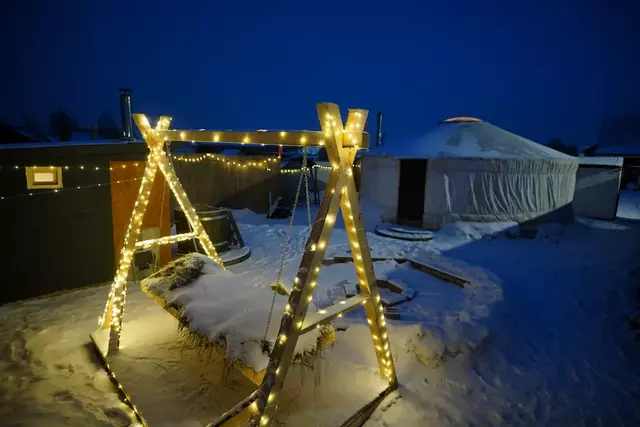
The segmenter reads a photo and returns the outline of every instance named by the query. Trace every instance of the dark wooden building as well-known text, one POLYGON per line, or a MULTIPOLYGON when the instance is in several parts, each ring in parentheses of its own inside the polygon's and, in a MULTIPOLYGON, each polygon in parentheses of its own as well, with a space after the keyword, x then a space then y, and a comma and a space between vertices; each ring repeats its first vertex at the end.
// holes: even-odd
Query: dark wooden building
MULTIPOLYGON (((112 280, 125 231, 136 199, 148 152, 147 145, 141 141, 101 141, 57 143, 53 142, 0 144, 0 225, 4 243, 1 250, 4 272, 0 304, 75 288, 108 282, 112 280)), ((268 212, 270 197, 277 197, 283 190, 279 177, 280 163, 276 153, 250 154, 241 152, 230 155, 207 156, 197 146, 176 143, 172 158, 176 172, 193 204, 241 209, 247 208, 260 213, 268 212), (272 166, 268 168, 251 166, 268 160, 272 166)), ((171 234, 175 203, 162 176, 158 173, 142 228, 142 239, 149 239, 171 234)), ((171 247, 153 248, 148 258, 160 266, 171 259, 171 247)))
MULTIPOLYGON (((3 243, 0 250, 3 268, 2 289, 0 303, 49 294, 61 291, 111 281, 115 270, 116 256, 135 201, 148 150, 143 142, 93 141, 89 143, 25 143, 0 145, 0 224, 3 243)), ((169 211, 169 196, 162 201, 163 178, 158 176, 155 183, 159 200, 152 200, 142 228, 156 228, 168 234, 170 221, 168 214, 160 223, 161 206, 169 211)), ((160 261, 166 262, 171 254, 164 251, 160 261)))

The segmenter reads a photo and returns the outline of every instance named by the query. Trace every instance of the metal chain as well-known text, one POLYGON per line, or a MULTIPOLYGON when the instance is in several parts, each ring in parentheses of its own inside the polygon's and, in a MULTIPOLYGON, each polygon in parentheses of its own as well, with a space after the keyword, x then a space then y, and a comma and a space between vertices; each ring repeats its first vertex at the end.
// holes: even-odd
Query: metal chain
MULTIPOLYGON (((295 215, 295 211, 298 204, 298 201, 303 179, 303 171, 306 167, 307 161, 307 150, 306 146, 303 150, 303 157, 301 173, 298 183, 290 221, 283 245, 283 249, 281 255, 279 267, 275 284, 275 286, 278 286, 283 273, 285 257, 289 246, 291 233, 295 215)), ((269 327, 271 322, 277 294, 274 288, 273 296, 265 330, 263 341, 266 341, 268 334, 269 327)))
POLYGON ((309 190, 308 175, 310 172, 309 168, 306 167, 306 159, 302 161, 305 163, 305 164, 302 169, 304 173, 305 192, 307 213, 309 228, 309 232, 310 232, 312 225, 311 213, 310 204, 310 197, 309 190))
MULTIPOLYGON (((309 227, 309 231, 308 236, 310 235, 312 227, 311 211, 310 206, 309 182, 308 184, 309 177, 310 172, 311 174, 311 169, 304 166, 303 164, 302 170, 304 174, 305 190, 306 202, 307 214, 309 227)), ((312 298, 315 298, 315 294, 316 288, 312 288, 312 298)), ((314 303, 316 310, 316 312, 319 311, 318 305, 314 303)))

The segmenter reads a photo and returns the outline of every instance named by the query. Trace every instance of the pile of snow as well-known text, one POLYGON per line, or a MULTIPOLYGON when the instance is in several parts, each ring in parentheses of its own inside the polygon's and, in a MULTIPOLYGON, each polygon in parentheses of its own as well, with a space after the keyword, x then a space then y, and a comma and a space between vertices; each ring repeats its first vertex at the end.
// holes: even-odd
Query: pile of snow
MULTIPOLYGON (((211 341, 226 347, 226 360, 239 360, 254 370, 259 372, 267 367, 270 353, 262 351, 273 292, 268 288, 255 286, 247 282, 243 275, 221 268, 207 256, 199 254, 189 254, 179 261, 198 260, 201 267, 199 276, 170 290, 170 280, 156 276, 143 280, 142 286, 163 299, 167 305, 178 309, 182 320, 193 331, 206 337, 211 341)), ((287 304, 287 297, 276 295, 271 321, 266 336, 266 340, 272 349, 277 339, 281 319, 287 304)), ((314 330, 301 336, 297 344, 296 353, 315 352, 320 330, 314 330)), ((316 311, 315 306, 311 302, 310 311, 316 311)))

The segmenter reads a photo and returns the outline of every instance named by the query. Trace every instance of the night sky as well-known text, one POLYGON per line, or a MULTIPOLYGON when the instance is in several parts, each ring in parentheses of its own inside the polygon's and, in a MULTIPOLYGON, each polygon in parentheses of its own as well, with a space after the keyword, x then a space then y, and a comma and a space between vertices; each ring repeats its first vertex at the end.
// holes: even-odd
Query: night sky
MULTIPOLYGON (((91 126, 103 110, 112 113, 118 122, 118 87, 133 87, 133 112, 173 115, 175 128, 320 128, 315 113, 315 101, 336 101, 343 109, 360 108, 384 112, 387 141, 425 131, 447 116, 473 115, 541 143, 557 137, 570 144, 587 145, 595 142, 603 116, 640 111, 640 1, 547 0, 475 1, 358 2, 202 1, 68 0, 57 2, 26 0, 4 2, 0 20, 4 61, 1 67, 0 114, 16 120, 26 113, 38 117, 46 128, 49 112, 62 107, 82 125, 91 126)), ((375 129, 371 115, 369 129, 375 129)))

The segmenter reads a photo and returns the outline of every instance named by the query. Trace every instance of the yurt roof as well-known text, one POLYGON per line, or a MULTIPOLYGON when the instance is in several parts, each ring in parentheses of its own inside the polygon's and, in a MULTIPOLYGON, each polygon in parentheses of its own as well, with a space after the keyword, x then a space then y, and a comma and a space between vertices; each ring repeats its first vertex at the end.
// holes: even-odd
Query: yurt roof
POLYGON ((567 160, 575 158, 519 136, 486 122, 470 117, 459 117, 445 120, 429 131, 417 137, 400 140, 391 140, 383 145, 369 150, 368 155, 387 155, 399 158, 501 158, 554 159, 567 160))

